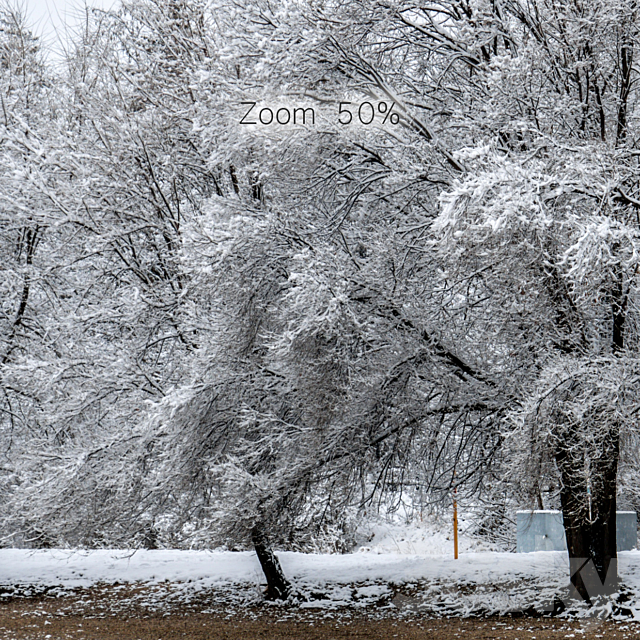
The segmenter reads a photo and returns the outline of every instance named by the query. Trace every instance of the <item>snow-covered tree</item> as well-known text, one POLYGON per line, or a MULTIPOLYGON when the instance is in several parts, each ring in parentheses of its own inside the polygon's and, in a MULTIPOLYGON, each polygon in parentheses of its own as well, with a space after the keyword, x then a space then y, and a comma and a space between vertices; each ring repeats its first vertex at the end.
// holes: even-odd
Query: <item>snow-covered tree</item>
MULTIPOLYGON (((139 429, 148 399, 161 397, 182 375, 184 362, 196 346, 195 328, 186 323, 181 304, 184 286, 180 263, 181 226, 197 215, 201 201, 215 189, 215 177, 207 170, 193 134, 197 105, 188 83, 205 51, 193 47, 201 26, 195 4, 182 8, 149 4, 146 11, 136 4, 110 13, 90 13, 80 40, 69 51, 67 75, 51 76, 58 95, 57 127, 35 159, 50 171, 20 184, 30 198, 46 203, 59 253, 47 256, 57 277, 35 309, 47 317, 47 341, 57 340, 57 348, 36 359, 37 348, 24 350, 31 359, 18 370, 22 389, 38 390, 40 417, 48 428, 23 462, 20 483, 9 517, 24 522, 39 520, 51 539, 74 544, 126 544, 141 524, 135 521, 135 496, 139 484, 128 455, 140 439, 139 429), (113 495, 130 497, 118 503, 113 495)), ((7 190, 14 203, 21 202, 7 190)))
MULTIPOLYGON (((518 399, 512 416, 518 429, 506 439, 528 460, 523 478, 535 494, 557 471, 570 558, 592 558, 603 583, 615 556, 616 481, 621 433, 634 431, 634 385, 637 354, 637 304, 634 295, 638 236, 635 222, 615 198, 620 184, 613 162, 606 163, 606 152, 582 147, 572 155, 560 148, 563 165, 555 157, 531 158, 524 166, 496 151, 489 152, 484 171, 479 171, 444 195, 442 213, 434 224, 447 278, 466 305, 485 299, 482 321, 495 349, 494 371, 514 361, 520 364, 518 399), (589 153, 598 153, 598 163, 589 153), (601 172, 604 164, 612 172, 601 172)), ((588 595, 577 573, 573 582, 583 595, 588 595)))
MULTIPOLYGON (((249 174, 247 181, 232 180, 233 190, 214 194, 184 245, 190 297, 200 331, 200 350, 193 362, 193 382, 170 395, 159 409, 155 436, 165 450, 154 487, 155 503, 167 507, 160 496, 169 494, 180 523, 197 513, 204 528, 219 536, 221 520, 227 543, 252 542, 260 554, 270 541, 291 544, 305 539, 302 530, 334 523, 350 505, 361 506, 396 496, 411 476, 438 497, 449 497, 453 479, 477 492, 502 439, 498 426, 508 395, 497 381, 483 375, 475 363, 489 351, 479 351, 465 323, 446 321, 447 308, 435 293, 440 285, 437 261, 425 257, 420 242, 436 214, 433 186, 439 179, 424 178, 424 159, 433 156, 430 142, 412 121, 401 138, 385 130, 346 132, 334 121, 328 134, 307 128, 276 134, 243 131, 238 125, 222 135, 218 110, 202 133, 207 139, 224 141, 211 156, 218 166, 235 167, 235 176, 249 174), (259 191, 251 181, 251 172, 259 168, 259 191)), ((268 96, 276 90, 269 78, 286 78, 285 90, 301 96, 306 85, 326 96, 346 88, 340 55, 325 32, 290 39, 311 26, 313 16, 265 6, 255 6, 246 18, 258 35, 235 50, 238 69, 237 95, 261 88, 268 96), (332 47, 335 64, 324 66, 318 60, 319 45, 332 47)), ((288 593, 289 587, 269 556, 263 565, 274 597, 288 593)), ((444 175, 455 159, 444 156, 439 172, 444 175)), ((240 21, 229 32, 241 31, 246 24, 240 21)))
MULTIPOLYGON (((506 484, 514 501, 541 498, 542 486, 556 486, 564 514, 570 558, 589 558, 601 583, 615 562, 616 479, 622 446, 637 439, 633 426, 638 319, 636 301, 638 181, 634 83, 635 3, 601 0, 584 7, 547 1, 399 3, 323 2, 248 3, 136 0, 90 15, 69 56, 67 74, 48 80, 23 31, 6 29, 8 63, 2 67, 4 127, 2 194, 7 206, 0 242, 7 273, 2 332, 3 435, 37 432, 32 463, 15 465, 12 517, 45 521, 51 538, 76 544, 126 544, 159 527, 170 543, 254 545, 265 569, 272 598, 291 592, 271 550, 272 544, 307 545, 344 525, 350 512, 370 504, 394 504, 410 484, 419 484, 431 502, 448 501, 452 489, 481 500, 506 484), (280 128, 242 125, 243 108, 252 103, 313 107, 316 120, 280 128), (339 118, 367 101, 375 119, 369 126, 339 118), (47 112, 48 82, 55 82, 59 98, 47 112), (505 484, 504 469, 525 469, 526 473, 505 484)), ((582 570, 571 577, 580 594, 588 598, 591 578, 582 570)))

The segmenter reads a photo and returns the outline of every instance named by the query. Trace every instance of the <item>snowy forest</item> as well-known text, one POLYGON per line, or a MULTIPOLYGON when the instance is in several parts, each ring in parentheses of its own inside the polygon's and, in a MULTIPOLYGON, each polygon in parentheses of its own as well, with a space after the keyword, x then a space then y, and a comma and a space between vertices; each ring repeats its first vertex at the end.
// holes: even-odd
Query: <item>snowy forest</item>
MULTIPOLYGON (((615 509, 640 510, 640 132, 637 65, 640 9, 635 0, 439 0, 421 3, 392 0, 123 0, 109 10, 87 9, 80 26, 66 34, 62 54, 53 56, 37 38, 21 6, 5 3, 0 9, 0 535, 2 548, 255 549, 268 580, 268 598, 287 598, 292 588, 273 550, 349 552, 357 542, 357 523, 377 513, 403 513, 450 523, 454 497, 472 524, 472 533, 506 551, 514 549, 516 509, 561 509, 570 558, 591 559, 602 583, 616 557, 615 509)), ((586 600, 584 574, 570 578, 586 600)))

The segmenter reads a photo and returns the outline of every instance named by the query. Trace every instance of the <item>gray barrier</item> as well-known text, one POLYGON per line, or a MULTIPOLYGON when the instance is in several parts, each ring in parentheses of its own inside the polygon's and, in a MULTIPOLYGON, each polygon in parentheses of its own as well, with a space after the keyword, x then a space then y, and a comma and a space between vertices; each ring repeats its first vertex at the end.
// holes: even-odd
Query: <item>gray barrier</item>
MULTIPOLYGON (((516 512, 517 522, 517 552, 524 553, 538 551, 563 550, 567 549, 562 515, 561 511, 543 510, 533 511, 520 511, 516 512)), ((637 513, 630 511, 617 511, 616 528, 617 550, 622 551, 635 549, 637 541, 637 513)))

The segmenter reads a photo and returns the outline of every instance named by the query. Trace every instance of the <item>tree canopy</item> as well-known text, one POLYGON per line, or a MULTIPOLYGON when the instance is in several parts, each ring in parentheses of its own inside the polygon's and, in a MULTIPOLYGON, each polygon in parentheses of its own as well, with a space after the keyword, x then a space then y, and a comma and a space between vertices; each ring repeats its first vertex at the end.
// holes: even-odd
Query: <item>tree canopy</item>
MULTIPOLYGON (((19 544, 255 546, 264 564, 278 565, 270 545, 347 549, 357 513, 406 501, 434 507, 449 503, 453 488, 480 513, 483 532, 508 527, 508 508, 561 506, 571 558, 590 558, 602 583, 616 555, 615 516, 618 497, 635 508, 638 317, 637 286, 640 196, 635 51, 636 2, 559 3, 552 0, 405 2, 188 2, 180 0, 124 0, 109 11, 88 10, 84 26, 69 42, 64 66, 50 67, 20 12, 4 4, 0 17, 2 314, 0 320, 2 523, 4 539, 19 544)), ((269 582, 273 598, 288 594, 287 581, 269 582)), ((573 575, 574 587, 588 599, 584 579, 573 575)))

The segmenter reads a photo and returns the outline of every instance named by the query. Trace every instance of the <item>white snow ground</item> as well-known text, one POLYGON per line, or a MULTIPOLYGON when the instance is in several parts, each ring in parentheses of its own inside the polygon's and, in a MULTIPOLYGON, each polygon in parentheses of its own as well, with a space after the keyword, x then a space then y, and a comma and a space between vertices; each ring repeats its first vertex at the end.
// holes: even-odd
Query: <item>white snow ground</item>
MULTIPOLYGON (((339 555, 278 552, 285 573, 295 581, 319 586, 326 583, 347 584, 368 581, 378 581, 399 583, 427 580, 490 582, 500 574, 500 580, 512 579, 515 575, 533 577, 550 576, 567 570, 561 554, 536 554, 536 560, 511 554, 487 553, 490 549, 471 537, 460 535, 461 560, 453 561, 453 543, 449 534, 434 527, 433 523, 407 525, 380 520, 367 523, 361 530, 361 537, 369 541, 351 554, 339 555)), ((152 582, 198 582, 205 586, 239 583, 263 584, 264 577, 254 552, 162 550, 95 550, 91 551, 0 549, 0 583, 41 586, 88 587, 98 583, 152 582)))
MULTIPOLYGON (((372 527, 370 543, 353 554, 338 555, 279 552, 278 556, 286 574, 302 592, 315 595, 301 606, 306 608, 379 607, 442 615, 468 615, 476 613, 503 613, 532 607, 548 610, 555 597, 565 592, 568 584, 568 563, 566 552, 540 552, 525 554, 472 550, 480 544, 462 536, 460 559, 453 559, 452 544, 445 534, 421 528, 379 524, 372 527)), ((29 588, 60 587, 64 590, 120 583, 142 583, 148 585, 176 584, 186 594, 212 589, 235 602, 255 603, 265 580, 254 552, 166 550, 140 550, 133 552, 118 550, 83 551, 0 549, 0 586, 19 587, 26 596, 29 588)), ((640 550, 619 553, 619 572, 629 599, 624 605, 627 615, 640 621, 640 550)), ((581 612, 606 616, 616 612, 610 603, 604 603, 597 611, 581 612)), ((582 614, 573 607, 574 616, 582 614)))
MULTIPOLYGON (((324 595, 301 606, 317 608, 334 608, 342 606, 367 606, 385 599, 396 607, 421 610, 425 613, 468 615, 475 612, 498 613, 525 609, 530 606, 547 608, 554 598, 567 584, 567 561, 565 552, 541 552, 526 554, 483 552, 461 554, 457 561, 450 557, 366 552, 344 555, 328 555, 281 552, 279 556, 285 573, 306 593, 320 592, 324 595), (397 592, 412 587, 409 597, 401 596, 398 605, 397 592)), ((0 582, 5 585, 28 587, 60 586, 64 589, 93 586, 97 584, 134 583, 158 584, 166 582, 188 584, 190 590, 214 589, 232 592, 256 587, 265 582, 254 552, 159 550, 128 553, 117 550, 78 551, 2 549, 0 553, 0 582)), ((640 620, 640 550, 620 553, 620 573, 625 585, 633 594, 632 600, 625 604, 635 619, 640 620)))
MULTIPOLYGON (((154 582, 200 582, 204 586, 239 583, 261 584, 265 580, 254 552, 162 550, 128 552, 120 550, 71 551, 47 550, 0 549, 0 583, 7 584, 77 587, 89 587, 97 583, 154 582)), ((417 581, 470 583, 487 585, 524 579, 553 580, 567 576, 566 552, 542 552, 523 554, 480 552, 460 554, 459 561, 450 557, 368 552, 343 555, 306 554, 293 552, 278 552, 286 576, 300 583, 322 585, 327 583, 346 584, 368 582, 404 583, 417 581)), ((640 565, 640 551, 621 553, 621 572, 624 576, 640 565)))

